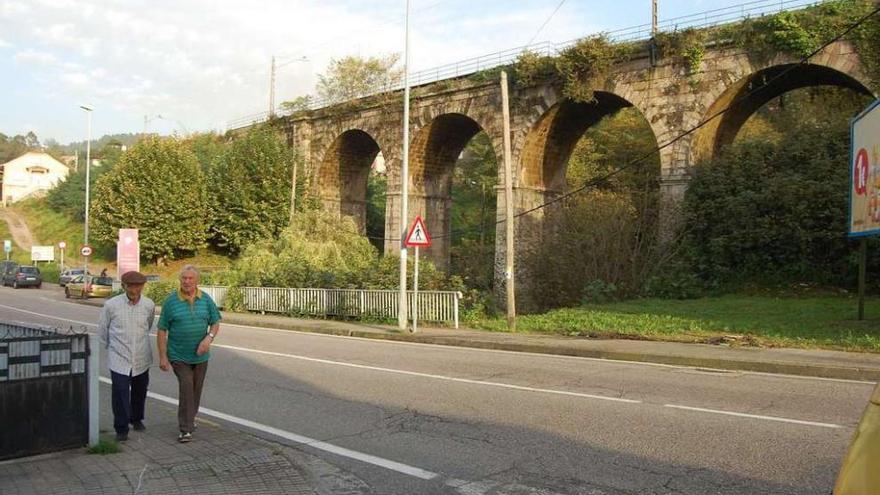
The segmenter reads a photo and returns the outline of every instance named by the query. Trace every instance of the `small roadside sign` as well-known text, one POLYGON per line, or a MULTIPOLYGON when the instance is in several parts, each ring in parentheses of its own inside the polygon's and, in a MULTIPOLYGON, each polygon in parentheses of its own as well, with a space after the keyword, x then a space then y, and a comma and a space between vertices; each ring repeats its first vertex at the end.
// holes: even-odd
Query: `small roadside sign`
POLYGON ((12 251, 12 244, 11 240, 4 240, 4 252, 8 253, 12 251))
POLYGON ((93 251, 91 246, 87 245, 83 245, 81 248, 81 252, 80 250, 82 256, 87 257, 91 255, 93 251))
POLYGON ((421 217, 417 216, 409 230, 404 244, 408 247, 431 247, 431 239, 429 234, 421 217))
POLYGON ((66 247, 66 242, 64 241, 60 241, 58 244, 59 249, 65 249, 66 247))

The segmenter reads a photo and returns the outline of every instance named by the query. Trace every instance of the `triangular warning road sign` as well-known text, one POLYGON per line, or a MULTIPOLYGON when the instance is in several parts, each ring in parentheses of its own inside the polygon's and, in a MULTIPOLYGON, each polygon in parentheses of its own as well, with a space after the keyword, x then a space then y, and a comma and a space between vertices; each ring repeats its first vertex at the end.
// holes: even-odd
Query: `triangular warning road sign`
POLYGON ((429 234, 421 217, 417 216, 409 230, 404 244, 408 247, 427 247, 431 246, 431 239, 429 234))

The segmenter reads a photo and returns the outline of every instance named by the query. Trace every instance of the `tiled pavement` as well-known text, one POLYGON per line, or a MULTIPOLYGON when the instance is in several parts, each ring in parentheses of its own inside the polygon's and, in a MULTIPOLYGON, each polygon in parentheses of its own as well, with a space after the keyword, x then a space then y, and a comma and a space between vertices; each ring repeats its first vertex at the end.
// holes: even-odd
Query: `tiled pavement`
MULTIPOLYGON (((304 452, 258 438, 247 433, 202 420, 192 442, 184 444, 177 443, 176 410, 170 405, 148 401, 147 431, 130 433, 128 441, 121 444, 120 453, 104 455, 90 454, 83 448, 0 463, 0 495, 145 494, 209 494, 213 495, 264 494, 289 494, 366 493, 370 490, 359 480, 304 452)), ((101 414, 102 438, 112 438, 112 420, 107 407, 101 414)))

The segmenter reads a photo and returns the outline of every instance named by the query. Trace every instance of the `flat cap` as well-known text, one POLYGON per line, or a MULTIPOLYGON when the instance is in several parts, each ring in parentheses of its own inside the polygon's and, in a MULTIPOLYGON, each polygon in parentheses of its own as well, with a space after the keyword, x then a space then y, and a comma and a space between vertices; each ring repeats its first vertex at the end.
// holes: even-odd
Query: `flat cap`
POLYGON ((122 275, 121 279, 122 283, 129 284, 142 284, 146 283, 147 279, 144 275, 137 271, 129 271, 122 275))

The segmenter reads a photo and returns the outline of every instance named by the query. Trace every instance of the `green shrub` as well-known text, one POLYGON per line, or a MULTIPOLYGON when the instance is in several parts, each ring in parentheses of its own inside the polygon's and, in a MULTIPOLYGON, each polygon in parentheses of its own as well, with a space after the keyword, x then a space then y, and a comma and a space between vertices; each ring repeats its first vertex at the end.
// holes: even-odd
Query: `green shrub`
MULTIPOLYGON (((853 260, 856 243, 847 238, 849 174, 848 157, 849 136, 846 127, 826 122, 807 121, 793 129, 777 144, 760 141, 748 141, 732 144, 720 158, 696 166, 684 200, 685 244, 693 259, 693 269, 703 280, 736 285, 746 282, 775 285, 793 282, 812 282, 837 286, 852 286, 856 272, 853 260)), ((871 254, 871 266, 878 266, 878 256, 871 254)))
POLYGON ((247 248, 228 274, 227 279, 233 286, 254 286, 340 288, 356 287, 375 263, 377 252, 367 239, 357 232, 357 228, 353 220, 320 210, 297 213, 292 225, 282 231, 278 238, 259 241, 247 248))
POLYGON ((144 295, 154 301, 157 306, 161 306, 164 302, 166 298, 170 294, 178 289, 179 285, 178 280, 171 281, 159 280, 161 281, 152 281, 145 284, 143 295, 144 295))
POLYGON ((58 265, 53 263, 46 263, 38 266, 43 281, 51 283, 58 283, 60 275, 60 270, 58 265))

